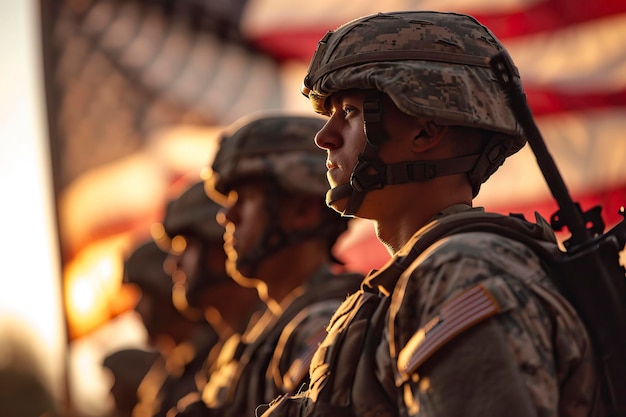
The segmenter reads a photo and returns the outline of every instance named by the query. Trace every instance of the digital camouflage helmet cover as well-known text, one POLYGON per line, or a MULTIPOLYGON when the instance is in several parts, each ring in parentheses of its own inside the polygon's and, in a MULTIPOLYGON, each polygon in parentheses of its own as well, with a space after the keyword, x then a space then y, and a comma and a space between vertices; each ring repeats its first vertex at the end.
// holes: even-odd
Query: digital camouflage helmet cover
POLYGON ((341 185, 330 191, 327 197, 328 202, 351 195, 346 214, 356 211, 366 192, 390 184, 426 180, 440 175, 467 172, 476 195, 482 183, 503 163, 505 158, 518 151, 526 143, 523 135, 506 103, 506 98, 489 68, 489 58, 505 49, 490 31, 471 16, 461 14, 423 11, 402 11, 391 13, 380 13, 353 20, 326 34, 320 42, 311 62, 303 83, 302 92, 311 102, 316 113, 328 115, 327 100, 330 95, 341 90, 359 89, 369 91, 364 103, 365 127, 367 138, 366 148, 360 157, 362 166, 355 167, 351 183, 341 185), (401 111, 410 115, 435 121, 441 125, 471 127, 494 133, 483 153, 472 158, 461 158, 453 163, 429 161, 411 162, 381 169, 384 164, 377 157, 377 149, 386 138, 380 121, 383 111, 379 93, 385 93, 401 111), (368 174, 373 166, 377 174, 368 174))

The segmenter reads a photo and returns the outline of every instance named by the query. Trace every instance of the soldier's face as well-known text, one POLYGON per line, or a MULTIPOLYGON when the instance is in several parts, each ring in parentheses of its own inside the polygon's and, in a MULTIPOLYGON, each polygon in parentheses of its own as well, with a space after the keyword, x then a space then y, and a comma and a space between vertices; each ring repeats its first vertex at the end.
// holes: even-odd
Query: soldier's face
POLYGON ((175 238, 184 240, 184 249, 170 252, 164 264, 164 269, 170 274, 175 285, 180 285, 184 289, 187 302, 192 308, 205 308, 215 305, 211 298, 214 291, 215 280, 224 278, 226 274, 225 268, 226 260, 222 241, 208 242, 187 232, 185 235, 179 235, 175 238))
POLYGON ((148 292, 144 292, 134 309, 139 315, 146 329, 150 342, 154 343, 160 335, 161 336, 170 334, 170 328, 181 320, 181 316, 176 310, 172 303, 171 298, 162 295, 152 294, 148 292))
MULTIPOLYGON (((325 125, 315 136, 315 142, 317 146, 327 151, 327 176, 330 187, 333 188, 339 185, 348 183, 358 157, 364 146, 366 138, 364 131, 362 105, 364 96, 363 92, 353 91, 331 95, 329 99, 329 108, 331 115, 325 125)), ((346 203, 345 199, 335 202, 335 209, 342 211, 346 203)))
MULTIPOLYGON (((345 92, 335 93, 329 99, 329 109, 331 114, 325 126, 318 133, 315 138, 316 145, 327 151, 328 180, 331 188, 350 182, 350 178, 359 157, 365 146, 366 138, 364 126, 363 101, 366 93, 356 90, 350 90, 345 92)), ((400 111, 387 96, 383 96, 384 111, 383 116, 384 124, 388 137, 378 150, 378 157, 385 163, 394 163, 414 159, 412 144, 414 137, 420 133, 422 128, 418 120, 400 111)), ((387 189, 368 192, 366 199, 358 213, 359 217, 372 218, 376 219, 380 210, 384 210, 389 193, 387 189), (370 206, 371 210, 365 207, 370 206)), ((344 208, 348 198, 333 203, 334 208, 342 212, 344 208)))
MULTIPOLYGON (((231 250, 235 252, 238 260, 243 259, 253 250, 257 247, 258 243, 262 238, 267 222, 267 217, 265 199, 265 186, 260 182, 250 182, 237 185, 234 189, 236 196, 236 201, 230 206, 223 211, 227 224, 227 231, 225 237, 225 245, 227 252, 231 250)), ((243 270, 241 262, 236 263, 237 268, 242 274, 247 276, 247 271, 243 270)))

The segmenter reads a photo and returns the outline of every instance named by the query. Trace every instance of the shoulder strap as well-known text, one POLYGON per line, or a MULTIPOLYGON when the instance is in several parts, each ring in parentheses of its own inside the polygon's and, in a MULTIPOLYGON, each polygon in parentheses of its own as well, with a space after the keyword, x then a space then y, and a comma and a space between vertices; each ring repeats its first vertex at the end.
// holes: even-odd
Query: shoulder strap
POLYGON ((533 250, 543 261, 553 261, 563 255, 558 246, 551 228, 544 218, 536 213, 537 223, 532 223, 514 215, 504 215, 479 211, 469 211, 447 216, 430 225, 428 229, 421 234, 407 254, 403 263, 407 260, 412 261, 428 248, 441 239, 456 234, 474 232, 483 232, 496 234, 523 243, 533 250))
MULTIPOLYGON (((362 277, 357 274, 333 274, 327 271, 322 288, 309 288, 296 298, 280 315, 269 329, 244 348, 238 358, 237 374, 236 379, 240 378, 253 359, 259 361, 259 365, 267 369, 273 357, 274 350, 286 327, 300 314, 306 314, 317 308, 316 303, 324 304, 333 299, 338 300, 338 304, 348 296, 349 292, 357 290, 362 277), (272 350, 264 349, 271 346, 272 350)), ((265 380, 260 379, 249 382, 248 389, 250 393, 256 393, 260 396, 266 389, 259 386, 265 380)), ((226 403, 233 404, 236 398, 239 384, 233 384, 229 389, 226 399, 226 403)))

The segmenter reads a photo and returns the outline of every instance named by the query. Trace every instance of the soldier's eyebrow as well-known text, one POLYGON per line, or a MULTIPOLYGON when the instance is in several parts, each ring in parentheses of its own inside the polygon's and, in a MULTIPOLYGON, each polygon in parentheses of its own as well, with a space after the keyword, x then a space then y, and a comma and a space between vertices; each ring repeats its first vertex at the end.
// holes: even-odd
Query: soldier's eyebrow
POLYGON ((358 100, 358 90, 352 89, 350 90, 344 90, 333 93, 329 96, 326 102, 326 107, 330 109, 334 107, 341 108, 343 103, 344 103, 348 100, 358 100))
POLYGON ((339 100, 343 100, 347 97, 356 97, 364 93, 364 90, 354 89, 349 89, 345 90, 340 90, 330 95, 333 96, 337 96, 339 100))
POLYGON ((339 108, 341 108, 341 104, 343 100, 343 95, 345 95, 341 92, 337 92, 330 95, 326 99, 324 104, 325 110, 331 114, 336 110, 339 108))
POLYGON ((328 97, 327 102, 328 105, 334 105, 337 103, 342 101, 344 96, 345 96, 345 92, 343 91, 339 91, 341 92, 337 92, 333 93, 328 97))

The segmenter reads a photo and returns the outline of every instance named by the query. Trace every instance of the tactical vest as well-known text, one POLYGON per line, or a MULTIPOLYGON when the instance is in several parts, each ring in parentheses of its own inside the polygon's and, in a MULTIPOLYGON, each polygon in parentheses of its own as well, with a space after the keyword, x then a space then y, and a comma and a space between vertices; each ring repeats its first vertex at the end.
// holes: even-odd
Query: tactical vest
POLYGON ((382 335, 390 299, 381 295, 367 287, 352 295, 341 305, 330 322, 327 336, 317 350, 312 360, 310 370, 310 386, 308 391, 291 396, 283 396, 274 401, 263 415, 272 417, 293 416, 311 417, 332 416, 348 416, 366 415, 370 412, 380 417, 395 416, 394 409, 391 401, 378 382, 373 367, 375 363, 373 359, 377 342, 382 335), (357 404, 353 401, 354 387, 367 393, 367 401, 357 404))
MULTIPOLYGON (((272 372, 272 364, 279 362, 289 344, 280 344, 280 340, 289 341, 303 319, 319 311, 318 307, 324 307, 334 300, 334 307, 325 309, 332 311, 351 293, 356 291, 362 279, 361 275, 353 274, 331 275, 327 271, 323 276, 311 280, 302 294, 296 298, 276 320, 268 323, 265 331, 251 343, 240 341, 231 345, 227 342, 223 356, 229 357, 226 364, 229 369, 219 376, 223 380, 210 382, 205 388, 203 399, 208 406, 201 411, 192 413, 190 409, 197 408, 197 403, 187 411, 180 412, 180 416, 204 415, 235 416, 250 415, 255 408, 280 394, 287 393, 292 389, 308 382, 308 372, 304 372, 299 369, 308 370, 312 354, 302 356, 297 367, 292 367, 283 375, 276 377, 276 372, 272 372), (284 384, 289 380, 289 386, 284 384)), ((323 331, 328 319, 319 328, 323 331)), ((210 378, 216 378, 214 373, 210 378)))
POLYGON ((390 352, 382 352, 387 357, 380 358, 381 352, 376 351, 389 318, 390 297, 375 291, 380 287, 391 293, 400 276, 420 254, 440 239, 453 234, 472 232, 490 232, 524 243, 540 254, 541 259, 547 259, 558 249, 550 226, 537 215, 537 225, 516 217, 484 212, 479 210, 470 210, 445 216, 427 225, 381 270, 366 278, 366 284, 361 291, 347 299, 340 307, 331 321, 328 335, 314 356, 310 371, 311 385, 308 391, 295 396, 278 398, 263 415, 263 417, 299 417, 370 416, 385 417, 399 415, 398 405, 400 392, 396 388, 390 393, 380 379, 386 375, 393 375, 394 371, 383 367, 395 367, 396 363, 390 352))

